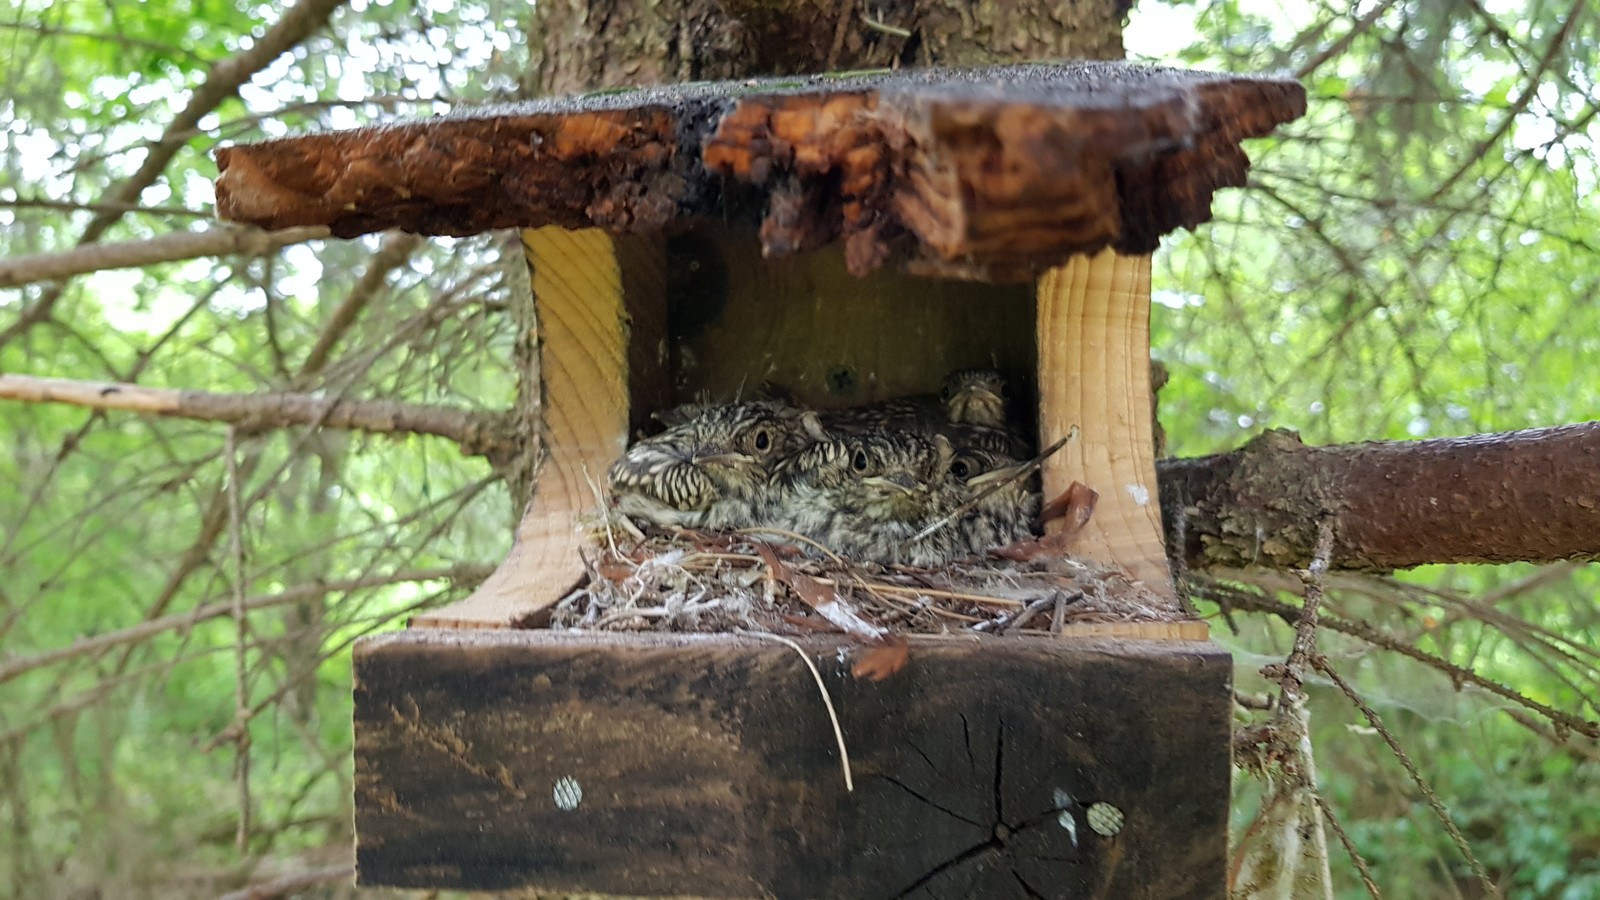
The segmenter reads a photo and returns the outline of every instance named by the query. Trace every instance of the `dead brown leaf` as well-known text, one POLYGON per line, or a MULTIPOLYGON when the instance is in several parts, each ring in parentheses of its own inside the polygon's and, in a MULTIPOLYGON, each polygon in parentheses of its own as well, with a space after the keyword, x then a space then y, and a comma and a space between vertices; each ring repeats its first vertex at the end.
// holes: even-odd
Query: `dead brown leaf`
POLYGON ((827 620, 851 635, 874 642, 883 637, 884 630, 860 617, 832 588, 809 576, 793 570, 779 559, 775 550, 763 542, 756 542, 755 546, 775 579, 787 585, 795 595, 827 620))
POLYGON ((902 670, 909 660, 909 643, 903 636, 894 635, 886 637, 879 645, 864 651, 853 665, 851 670, 853 677, 873 682, 883 681, 902 670))
POLYGON ((1091 518, 1098 500, 1098 493, 1080 482, 1074 481, 1064 492, 1044 505, 1039 514, 1039 523, 1044 524, 1059 519, 1066 519, 1061 531, 1074 535, 1084 527, 1091 518))
POLYGON ((1076 480, 1060 495, 1052 500, 1041 510, 1040 522, 1048 522, 1058 519, 1063 520, 1057 530, 1038 538, 1015 543, 989 551, 992 555, 1011 560, 1026 562, 1063 556, 1091 518, 1098 500, 1097 492, 1076 480))

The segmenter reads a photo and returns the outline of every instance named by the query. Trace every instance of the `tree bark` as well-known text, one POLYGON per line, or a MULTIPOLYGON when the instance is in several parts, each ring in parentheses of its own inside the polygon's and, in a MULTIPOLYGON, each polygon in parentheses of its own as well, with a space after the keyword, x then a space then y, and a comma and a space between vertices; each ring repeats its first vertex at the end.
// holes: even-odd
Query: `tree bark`
POLYGON ((933 64, 967 66, 1049 59, 1115 59, 1123 57, 1118 0, 1004 0, 976 4, 965 0, 663 0, 555 0, 535 5, 531 33, 543 37, 535 42, 525 87, 530 95, 569 93, 606 87, 933 64))
POLYGON ((1458 438, 1308 447, 1291 431, 1268 431, 1235 452, 1201 458, 1166 461, 1160 465, 1162 501, 1171 555, 1183 557, 1192 568, 1307 566, 1321 520, 1331 517, 1336 535, 1331 565, 1341 569, 1383 571, 1437 563, 1549 562, 1600 557, 1600 421, 1573 425, 1458 438))

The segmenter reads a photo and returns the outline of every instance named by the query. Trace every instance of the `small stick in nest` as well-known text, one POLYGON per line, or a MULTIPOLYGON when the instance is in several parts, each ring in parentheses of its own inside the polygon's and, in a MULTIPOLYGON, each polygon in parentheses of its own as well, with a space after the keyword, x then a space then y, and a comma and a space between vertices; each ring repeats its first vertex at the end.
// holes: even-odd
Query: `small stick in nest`
POLYGON ((907 539, 904 543, 909 544, 923 539, 948 526, 990 496, 1039 470, 1043 462, 1060 450, 1079 435, 1079 426, 1073 425, 1067 435, 1035 457, 1018 467, 1011 477, 999 481, 977 494, 948 514, 907 539))

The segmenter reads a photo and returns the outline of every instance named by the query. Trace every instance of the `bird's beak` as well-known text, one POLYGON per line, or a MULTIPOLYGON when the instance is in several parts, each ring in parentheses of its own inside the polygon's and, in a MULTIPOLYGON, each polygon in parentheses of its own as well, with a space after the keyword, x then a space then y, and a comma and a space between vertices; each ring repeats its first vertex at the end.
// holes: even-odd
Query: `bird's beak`
POLYGON ((890 488, 910 494, 917 486, 916 481, 910 476, 904 473, 899 473, 888 477, 871 476, 863 479, 861 483, 877 488, 890 488))
POLYGON ((729 467, 751 463, 755 461, 753 457, 743 454, 731 452, 718 452, 702 451, 694 454, 691 460, 694 464, 729 467))
POLYGON ((969 387, 958 392, 951 397, 948 403, 952 418, 957 421, 965 421, 974 410, 984 410, 994 412, 1004 409, 1004 400, 992 391, 979 387, 969 387))
POLYGON ((967 482, 968 487, 982 489, 1004 482, 1021 479, 1029 468, 1028 464, 1022 464, 997 468, 972 477, 967 482))

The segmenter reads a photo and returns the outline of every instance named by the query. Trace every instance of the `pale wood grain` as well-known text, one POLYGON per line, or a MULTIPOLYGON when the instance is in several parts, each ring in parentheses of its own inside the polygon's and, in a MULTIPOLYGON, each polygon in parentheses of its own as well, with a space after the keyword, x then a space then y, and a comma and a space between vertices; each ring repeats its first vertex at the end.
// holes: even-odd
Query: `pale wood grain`
POLYGON ((606 470, 627 446, 631 415, 630 372, 645 365, 638 357, 630 367, 629 340, 635 316, 655 329, 664 315, 664 263, 650 258, 663 252, 658 241, 635 238, 613 238, 594 228, 576 231, 548 227, 523 231, 538 314, 546 457, 540 466, 532 502, 519 525, 509 557, 473 594, 456 604, 415 617, 413 626, 501 628, 523 623, 555 603, 586 576, 580 553, 587 523, 595 520, 606 470))
POLYGON ((1065 265, 1048 271, 1038 282, 1037 301, 1041 444, 1047 446, 1067 435, 1074 424, 1080 428, 1080 435, 1044 464, 1044 495, 1052 498, 1078 480, 1100 493, 1096 511, 1074 546, 1074 552, 1103 562, 1121 565, 1158 595, 1176 601, 1164 544, 1155 467, 1149 369, 1150 257, 1123 256, 1107 250, 1093 257, 1075 257, 1065 265))

